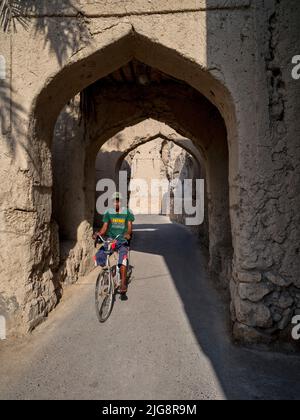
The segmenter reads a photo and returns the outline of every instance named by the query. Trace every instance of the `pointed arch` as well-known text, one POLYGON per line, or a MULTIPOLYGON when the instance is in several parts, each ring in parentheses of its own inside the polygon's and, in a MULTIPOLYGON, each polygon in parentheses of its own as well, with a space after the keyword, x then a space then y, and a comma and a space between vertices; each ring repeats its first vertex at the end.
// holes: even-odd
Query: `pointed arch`
MULTIPOLYGON (((184 136, 190 138, 200 146, 205 143, 203 137, 215 136, 214 116, 221 122, 220 129, 222 140, 222 148, 208 147, 207 153, 211 157, 215 153, 218 162, 223 162, 219 169, 216 162, 210 167, 208 177, 215 171, 215 178, 209 195, 210 210, 213 215, 210 223, 212 243, 211 248, 212 266, 223 265, 222 238, 227 235, 231 245, 231 230, 237 230, 233 222, 230 227, 229 209, 234 207, 237 200, 237 190, 235 185, 238 172, 238 144, 235 111, 231 95, 225 84, 202 63, 191 59, 176 49, 172 49, 155 39, 150 39, 139 33, 128 23, 122 22, 106 30, 94 37, 93 42, 74 54, 66 65, 48 78, 43 88, 34 99, 31 108, 29 130, 33 184, 33 199, 39 216, 33 241, 37 239, 40 228, 45 229, 44 214, 52 214, 52 165, 51 146, 55 124, 62 109, 74 96, 92 84, 116 71, 135 59, 144 64, 163 73, 177 82, 182 82, 181 89, 182 99, 185 93, 185 86, 190 87, 196 106, 198 100, 202 103, 199 115, 197 105, 189 116, 187 109, 182 113, 173 96, 167 105, 174 108, 172 114, 159 118, 159 109, 152 113, 147 111, 147 115, 132 114, 101 132, 101 127, 93 132, 90 141, 95 143, 86 151, 87 155, 83 172, 86 178, 82 184, 84 192, 91 196, 87 199, 88 207, 82 209, 75 238, 89 235, 93 217, 94 197, 91 168, 95 168, 95 154, 102 144, 125 127, 135 124, 147 118, 155 118, 171 127, 184 136), (215 201, 221 191, 219 202, 215 201), (226 206, 226 215, 221 214, 226 206), (225 218, 226 230, 222 225, 225 218), (208 118, 210 124, 204 126, 208 118), (211 109, 214 115, 212 119, 210 113, 211 109), (222 160, 225 155, 226 162, 222 160)), ((80 240, 86 254, 89 244, 80 240)), ((41 253, 49 254, 49 248, 41 251, 41 253)), ((38 278, 43 273, 37 272, 33 277, 38 278)), ((48 230, 52 229, 49 222, 48 230)), ((232 260, 230 253, 230 265, 232 260)), ((78 254, 82 255, 81 249, 78 254)))

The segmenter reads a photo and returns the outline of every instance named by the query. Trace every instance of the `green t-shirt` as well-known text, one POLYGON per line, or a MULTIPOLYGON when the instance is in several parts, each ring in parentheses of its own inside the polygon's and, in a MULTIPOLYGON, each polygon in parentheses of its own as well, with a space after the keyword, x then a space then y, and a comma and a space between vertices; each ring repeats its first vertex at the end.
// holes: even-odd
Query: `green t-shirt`
POLYGON ((104 223, 109 223, 109 228, 107 234, 109 238, 115 239, 119 235, 121 235, 119 239, 124 239, 124 236, 128 230, 128 222, 134 222, 135 218, 131 210, 126 208, 121 208, 119 214, 113 209, 108 210, 104 215, 103 220, 104 223))

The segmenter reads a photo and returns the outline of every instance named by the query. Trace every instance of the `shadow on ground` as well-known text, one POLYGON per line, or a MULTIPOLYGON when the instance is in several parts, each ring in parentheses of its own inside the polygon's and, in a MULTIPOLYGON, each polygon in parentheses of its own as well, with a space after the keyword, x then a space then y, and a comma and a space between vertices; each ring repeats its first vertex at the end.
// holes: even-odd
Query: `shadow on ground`
POLYGON ((225 395, 229 399, 275 399, 300 399, 300 384, 299 379, 300 359, 294 356, 289 356, 243 348, 236 346, 231 342, 228 325, 229 311, 229 305, 223 302, 207 275, 205 258, 201 254, 196 238, 189 233, 186 228, 169 223, 151 224, 151 215, 147 224, 136 224, 132 249, 142 253, 161 255, 164 259, 181 299, 191 327, 201 349, 210 360, 225 395))

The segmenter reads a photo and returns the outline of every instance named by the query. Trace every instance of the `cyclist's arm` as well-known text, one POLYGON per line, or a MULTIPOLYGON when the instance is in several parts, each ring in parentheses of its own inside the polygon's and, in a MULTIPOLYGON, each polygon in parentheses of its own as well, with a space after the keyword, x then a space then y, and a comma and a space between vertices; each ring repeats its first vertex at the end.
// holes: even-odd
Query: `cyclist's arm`
POLYGON ((99 235, 103 237, 105 236, 108 230, 109 224, 110 223, 104 223, 101 229, 98 234, 99 235))
POLYGON ((125 239, 129 239, 127 240, 131 239, 133 229, 133 225, 132 221, 129 221, 128 224, 128 226, 126 234, 124 235, 125 239))

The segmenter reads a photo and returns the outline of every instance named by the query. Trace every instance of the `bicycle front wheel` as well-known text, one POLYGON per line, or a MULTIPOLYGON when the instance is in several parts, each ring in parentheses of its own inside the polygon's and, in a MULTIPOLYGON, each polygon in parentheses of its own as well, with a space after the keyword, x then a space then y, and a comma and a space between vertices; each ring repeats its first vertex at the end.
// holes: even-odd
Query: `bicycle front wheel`
POLYGON ((95 300, 96 312, 98 319, 100 323, 104 323, 109 317, 111 313, 113 305, 114 294, 114 290, 112 278, 111 273, 107 271, 103 271, 98 277, 96 285, 95 296, 95 300))

